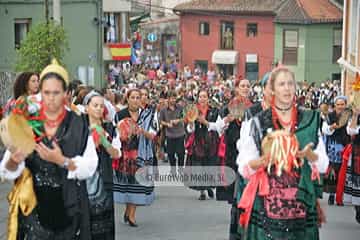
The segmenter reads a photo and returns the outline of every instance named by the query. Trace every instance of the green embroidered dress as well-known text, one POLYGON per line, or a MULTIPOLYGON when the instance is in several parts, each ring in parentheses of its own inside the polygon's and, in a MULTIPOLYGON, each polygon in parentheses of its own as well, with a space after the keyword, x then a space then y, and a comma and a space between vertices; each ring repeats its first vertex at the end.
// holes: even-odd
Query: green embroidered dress
MULTIPOLYGON (((274 174, 270 174, 266 173, 270 188, 270 192, 266 197, 260 195, 257 189, 249 221, 247 228, 239 225, 238 231, 244 240, 304 240, 315 240, 319 239, 318 220, 316 205, 316 200, 322 196, 322 188, 321 181, 317 180, 311 180, 312 168, 306 159, 304 163, 299 169, 294 169, 294 174, 287 174, 284 172, 279 178, 274 174)), ((319 157, 319 168, 320 172, 325 172, 328 162, 324 144, 319 137, 319 114, 314 111, 305 111, 298 109, 298 124, 295 131, 301 150, 309 143, 313 141, 315 150, 319 157)), ((246 134, 251 139, 243 144, 244 152, 240 151, 239 155, 244 157, 239 160, 247 163, 239 163, 239 171, 246 177, 241 169, 248 166, 248 161, 258 158, 261 154, 261 142, 268 132, 275 130, 272 120, 271 108, 258 114, 252 121, 246 134), (249 153, 249 149, 257 151, 257 154, 244 154, 249 153), (255 145, 257 149, 251 148, 249 144, 255 145)), ((238 194, 239 201, 242 194, 238 194)))

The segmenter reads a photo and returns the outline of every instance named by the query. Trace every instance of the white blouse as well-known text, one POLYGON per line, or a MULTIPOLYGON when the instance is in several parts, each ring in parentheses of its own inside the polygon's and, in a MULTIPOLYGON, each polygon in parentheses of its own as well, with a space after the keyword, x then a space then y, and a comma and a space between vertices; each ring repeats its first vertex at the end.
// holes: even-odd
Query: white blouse
POLYGON ((121 149, 122 147, 121 143, 120 136, 118 129, 116 127, 116 133, 113 139, 112 140, 112 147, 116 149, 117 151, 118 149, 119 155, 120 158, 122 155, 121 149))
MULTIPOLYGON (((257 171, 250 168, 249 163, 251 161, 260 158, 260 154, 257 148, 254 140, 252 136, 250 136, 251 124, 254 120, 252 118, 248 123, 242 125, 240 138, 237 144, 238 152, 239 152, 237 158, 236 162, 238 166, 238 170, 241 175, 246 178, 248 177, 248 174, 253 174, 257 171)), ((327 169, 329 162, 328 155, 327 157, 325 145, 319 132, 318 137, 318 144, 314 152, 318 155, 318 160, 312 163, 308 162, 310 166, 313 165, 317 168, 320 173, 325 173, 327 169)))
POLYGON ((335 132, 335 129, 331 130, 330 127, 326 121, 323 121, 322 130, 322 131, 325 135, 330 136, 335 132))
MULTIPOLYGON (((209 122, 208 131, 217 131, 217 132, 219 135, 220 136, 224 131, 228 125, 227 123, 226 125, 224 119, 220 117, 220 114, 217 118, 216 122, 209 122)), ((195 130, 195 124, 187 124, 187 132, 190 133, 194 132, 195 130)))
MULTIPOLYGON (((88 138, 86 148, 82 156, 79 155, 71 158, 77 168, 73 171, 68 171, 67 179, 77 179, 82 180, 88 178, 94 174, 97 168, 98 162, 98 158, 94 142, 91 134, 88 138)), ((10 159, 11 154, 9 150, 6 150, 5 154, 0 164, 0 177, 10 180, 14 180, 20 176, 25 167, 25 163, 24 161, 20 163, 15 171, 11 171, 6 168, 6 164, 10 159)), ((121 143, 120 146, 121 148, 121 143)))
POLYGON ((351 136, 355 136, 355 135, 359 134, 360 126, 360 125, 358 125, 354 128, 350 128, 350 127, 352 120, 353 119, 350 119, 347 126, 346 131, 347 129, 347 134, 351 136))

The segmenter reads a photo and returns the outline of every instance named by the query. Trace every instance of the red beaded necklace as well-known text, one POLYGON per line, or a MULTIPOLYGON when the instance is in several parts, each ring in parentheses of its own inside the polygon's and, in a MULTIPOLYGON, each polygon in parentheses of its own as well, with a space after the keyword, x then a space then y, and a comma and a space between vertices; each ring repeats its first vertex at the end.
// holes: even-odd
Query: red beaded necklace
POLYGON ((41 109, 41 113, 40 113, 43 117, 45 125, 51 128, 54 128, 59 126, 65 117, 66 115, 66 111, 65 107, 63 108, 61 113, 57 118, 53 120, 49 119, 48 118, 45 113, 45 108, 44 105, 41 109))
POLYGON ((290 126, 290 132, 294 133, 297 125, 297 108, 295 104, 293 106, 291 110, 291 116, 290 121, 287 122, 282 120, 277 113, 275 107, 275 98, 274 95, 271 102, 272 120, 273 124, 275 128, 276 129, 280 129, 279 122, 281 126, 284 127, 290 126))

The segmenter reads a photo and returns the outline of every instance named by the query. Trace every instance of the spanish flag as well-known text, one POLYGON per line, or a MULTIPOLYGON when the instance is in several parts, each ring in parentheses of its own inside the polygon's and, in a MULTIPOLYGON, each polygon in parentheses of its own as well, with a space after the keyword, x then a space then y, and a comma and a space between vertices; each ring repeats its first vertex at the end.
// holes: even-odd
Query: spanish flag
POLYGON ((113 60, 126 61, 132 60, 131 59, 131 44, 129 43, 117 43, 115 44, 111 44, 107 45, 109 46, 112 57, 113 60))

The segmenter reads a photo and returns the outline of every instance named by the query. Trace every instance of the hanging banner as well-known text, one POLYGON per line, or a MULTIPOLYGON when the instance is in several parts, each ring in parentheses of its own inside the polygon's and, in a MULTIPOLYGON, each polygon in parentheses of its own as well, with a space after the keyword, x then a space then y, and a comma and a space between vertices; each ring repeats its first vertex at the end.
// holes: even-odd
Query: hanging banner
POLYGON ((110 49, 110 50, 112 57, 113 60, 123 61, 127 61, 131 60, 131 44, 129 43, 122 43, 118 44, 108 44, 108 46, 110 49))

